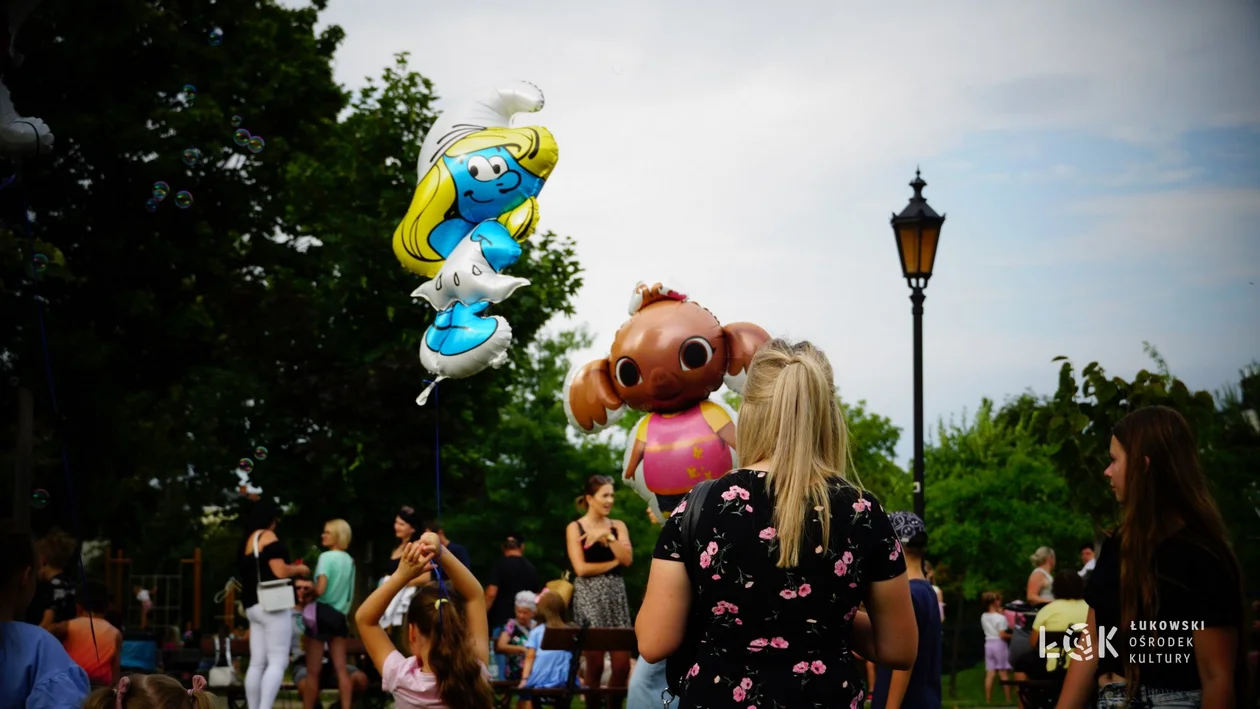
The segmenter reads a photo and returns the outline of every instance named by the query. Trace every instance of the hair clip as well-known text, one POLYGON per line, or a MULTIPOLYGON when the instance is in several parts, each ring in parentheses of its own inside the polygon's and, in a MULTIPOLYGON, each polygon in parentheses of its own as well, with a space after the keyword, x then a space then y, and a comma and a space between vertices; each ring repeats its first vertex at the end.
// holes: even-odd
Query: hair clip
POLYGON ((435 610, 440 611, 441 604, 450 602, 447 598, 443 598, 436 599, 434 604, 435 610))
POLYGON ((121 709, 125 695, 130 685, 130 676, 124 676, 119 681, 114 691, 115 697, 115 705, 116 709, 121 709))
POLYGON ((550 588, 545 588, 535 597, 535 605, 539 604, 544 596, 550 592, 550 588))

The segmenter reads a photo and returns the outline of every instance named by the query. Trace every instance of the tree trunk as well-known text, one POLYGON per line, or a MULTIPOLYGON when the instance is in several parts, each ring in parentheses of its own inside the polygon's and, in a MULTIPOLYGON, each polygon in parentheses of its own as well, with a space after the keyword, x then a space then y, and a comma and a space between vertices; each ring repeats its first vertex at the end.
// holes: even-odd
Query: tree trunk
POLYGON ((951 653, 951 662, 949 688, 949 695, 951 699, 957 699, 956 683, 958 668, 958 657, 961 629, 965 621, 965 612, 964 608, 965 598, 965 593, 961 577, 958 586, 957 618, 953 634, 951 653))

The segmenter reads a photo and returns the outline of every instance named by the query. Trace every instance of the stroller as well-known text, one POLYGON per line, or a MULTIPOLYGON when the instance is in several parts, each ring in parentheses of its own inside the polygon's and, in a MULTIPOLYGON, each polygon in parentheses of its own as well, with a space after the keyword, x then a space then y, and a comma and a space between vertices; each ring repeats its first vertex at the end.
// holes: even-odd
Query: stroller
POLYGON ((1068 653, 1062 649, 1057 652, 1057 659, 1038 660, 1035 656, 1038 651, 1032 647, 1031 637, 1037 612, 1047 604, 1033 604, 1021 600, 1004 604, 1004 610, 1014 614, 1016 622, 1012 624, 1012 638, 1010 642, 1010 658, 1012 667, 1020 667, 1019 659, 1025 666, 1046 663, 1038 666, 1040 671, 1028 673, 1029 679, 1015 683, 1022 706, 1026 709, 1053 709, 1061 692, 1069 659, 1068 653), (1028 653, 1033 653, 1034 657, 1024 658, 1028 653))

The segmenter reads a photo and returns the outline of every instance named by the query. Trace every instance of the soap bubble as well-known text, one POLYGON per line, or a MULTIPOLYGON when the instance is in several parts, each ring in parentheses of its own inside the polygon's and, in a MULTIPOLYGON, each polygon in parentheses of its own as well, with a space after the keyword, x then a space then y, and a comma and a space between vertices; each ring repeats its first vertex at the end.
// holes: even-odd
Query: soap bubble
POLYGON ((251 135, 249 131, 243 128, 238 128, 233 135, 234 142, 238 145, 243 147, 247 145, 251 139, 251 135))
POLYGON ((268 455, 268 449, 263 446, 257 446, 254 453, 257 460, 261 461, 266 459, 268 455))
POLYGON ((217 46, 221 44, 224 34, 222 30, 216 27, 209 32, 208 37, 209 44, 212 46, 217 46))
POLYGON ((230 123, 233 128, 239 128, 243 122, 243 118, 239 115, 233 115, 230 120, 230 123))
POLYGON ((196 165, 201 160, 201 154, 198 148, 192 147, 184 150, 182 156, 182 160, 185 165, 192 167, 196 165))
POLYGON ((41 273, 45 272, 49 264, 49 260, 47 256, 41 253, 36 253, 33 257, 33 265, 36 273, 41 273))
POLYGON ((248 148, 251 152, 256 154, 262 152, 265 146, 265 140, 260 136, 252 136, 248 141, 248 148))
POLYGON ((195 100, 197 94, 197 90, 195 86, 191 84, 185 84, 182 89, 185 96, 188 101, 191 102, 195 100))
POLYGON ((238 463, 238 468, 243 472, 247 474, 253 471, 253 461, 248 458, 242 458, 238 463))
POLYGON ((165 199, 170 192, 170 188, 169 184, 163 181, 154 182, 153 190, 152 191, 153 199, 159 202, 165 199))
POLYGON ((174 200, 175 199, 176 206, 182 209, 185 209, 191 206, 193 202, 193 196, 189 191, 185 190, 176 193, 174 200))
POLYGON ((31 501, 31 506, 36 509, 43 509, 47 507, 51 497, 47 490, 41 489, 36 489, 32 492, 31 501))
POLYGON ((158 201, 154 199, 148 199, 145 206, 147 211, 152 212, 156 212, 158 208, 158 201))

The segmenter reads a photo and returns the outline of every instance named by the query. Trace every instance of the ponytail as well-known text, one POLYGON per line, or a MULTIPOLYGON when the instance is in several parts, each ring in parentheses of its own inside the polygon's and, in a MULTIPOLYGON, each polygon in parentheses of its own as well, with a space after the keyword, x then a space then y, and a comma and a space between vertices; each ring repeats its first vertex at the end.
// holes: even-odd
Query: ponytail
POLYGON ((824 354, 807 341, 792 345, 778 338, 761 347, 751 362, 739 412, 740 419, 737 431, 737 452, 743 461, 770 460, 766 484, 774 499, 773 521, 780 542, 778 568, 796 568, 805 538, 814 536, 811 526, 815 519, 821 523, 819 543, 827 550, 830 536, 832 485, 838 481, 861 495, 861 487, 845 478, 848 458, 847 430, 835 393, 832 369, 824 354))
POLYGON ((408 610, 408 623, 429 640, 429 668, 437 678, 439 694, 445 706, 451 709, 493 709, 495 702, 494 694, 483 673, 483 667, 472 648, 464 616, 465 608, 463 598, 452 591, 446 594, 437 583, 430 583, 418 591, 408 610))

